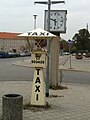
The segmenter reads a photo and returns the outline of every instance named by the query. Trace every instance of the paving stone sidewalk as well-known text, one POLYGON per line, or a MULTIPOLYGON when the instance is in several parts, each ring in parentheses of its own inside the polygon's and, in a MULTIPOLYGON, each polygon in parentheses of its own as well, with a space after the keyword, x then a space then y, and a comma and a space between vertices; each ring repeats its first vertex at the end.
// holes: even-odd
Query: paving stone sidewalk
MULTIPOLYGON (((46 98, 46 101, 50 104, 51 108, 46 110, 47 109, 39 110, 41 111, 25 110, 23 112, 23 120, 90 120, 90 85, 78 84, 72 84, 68 83, 70 84, 62 84, 68 87, 68 89, 60 90, 51 90, 50 88, 50 95, 53 97, 46 98), (57 97, 54 97, 55 96, 57 97)), ((25 104, 30 102, 31 94, 31 90, 32 82, 21 82, 17 81, 19 82, 0 82, 0 94, 1 96, 3 95, 7 93, 18 93, 22 95, 23 95, 24 99, 23 103, 25 104)), ((0 116, 2 112, 2 96, 0 100, 0 116)))
POLYGON ((67 84, 68 89, 66 90, 50 90, 50 95, 52 95, 53 94, 59 96, 57 97, 48 98, 47 100, 50 105, 51 105, 51 109, 49 110, 42 111, 38 112, 33 112, 28 110, 24 111, 24 120, 43 120, 41 119, 46 120, 90 120, 90 86, 88 85, 71 84, 67 84))

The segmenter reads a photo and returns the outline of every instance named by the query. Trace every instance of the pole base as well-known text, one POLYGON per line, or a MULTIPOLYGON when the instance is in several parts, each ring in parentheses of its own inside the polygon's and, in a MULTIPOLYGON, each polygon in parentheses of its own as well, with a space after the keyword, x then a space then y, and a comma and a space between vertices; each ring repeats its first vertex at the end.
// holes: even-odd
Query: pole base
POLYGON ((49 93, 46 93, 46 97, 49 97, 49 93))

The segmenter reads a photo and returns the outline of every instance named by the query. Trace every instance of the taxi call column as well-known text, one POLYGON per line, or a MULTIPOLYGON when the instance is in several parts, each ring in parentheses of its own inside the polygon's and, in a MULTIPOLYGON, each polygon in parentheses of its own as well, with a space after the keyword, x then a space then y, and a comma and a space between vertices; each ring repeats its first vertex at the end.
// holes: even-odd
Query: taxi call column
POLYGON ((45 102, 46 104, 45 99, 45 83, 43 73, 43 68, 45 67, 46 61, 45 63, 46 58, 44 57, 46 57, 46 53, 42 51, 36 50, 32 52, 32 58, 31 63, 33 64, 34 68, 34 74, 32 88, 31 101, 31 105, 44 106, 45 106, 45 102))

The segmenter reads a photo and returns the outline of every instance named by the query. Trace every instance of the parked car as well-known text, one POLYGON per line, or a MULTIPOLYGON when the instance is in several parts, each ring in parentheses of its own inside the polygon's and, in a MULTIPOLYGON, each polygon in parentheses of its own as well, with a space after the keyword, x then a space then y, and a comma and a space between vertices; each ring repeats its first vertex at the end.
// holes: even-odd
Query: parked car
POLYGON ((86 53, 85 57, 87 58, 90 57, 90 53, 86 53))
POLYGON ((72 53, 72 56, 76 56, 76 53, 72 53))
POLYGON ((83 56, 86 56, 86 53, 83 53, 83 56))
POLYGON ((9 56, 8 52, 0 52, 0 58, 9 58, 9 56))
POLYGON ((27 52, 26 53, 22 52, 24 53, 20 53, 20 57, 24 57, 31 56, 31 54, 27 52))
POLYGON ((9 52, 8 51, 9 58, 15 57, 19 57, 21 55, 19 53, 9 52))
POLYGON ((76 55, 76 59, 82 59, 83 57, 83 55, 81 53, 77 53, 76 55))
POLYGON ((69 55, 71 53, 67 52, 63 52, 63 55, 69 55))

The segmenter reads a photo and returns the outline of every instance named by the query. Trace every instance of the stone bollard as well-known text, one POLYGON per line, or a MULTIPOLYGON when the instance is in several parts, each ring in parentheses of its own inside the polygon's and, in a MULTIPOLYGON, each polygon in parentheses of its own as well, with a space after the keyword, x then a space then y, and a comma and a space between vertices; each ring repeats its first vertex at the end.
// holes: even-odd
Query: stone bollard
POLYGON ((2 120, 22 120, 23 118, 23 96, 22 96, 18 94, 7 94, 3 96, 2 99, 2 120))

